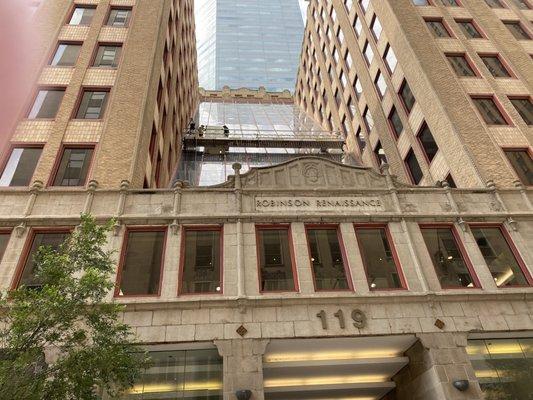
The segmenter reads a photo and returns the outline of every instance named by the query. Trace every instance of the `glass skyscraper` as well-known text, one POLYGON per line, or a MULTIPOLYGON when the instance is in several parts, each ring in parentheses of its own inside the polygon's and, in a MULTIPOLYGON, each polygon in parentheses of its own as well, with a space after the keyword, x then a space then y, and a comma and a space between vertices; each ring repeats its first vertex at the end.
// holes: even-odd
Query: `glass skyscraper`
POLYGON ((268 91, 294 90, 304 29, 304 24, 298 0, 197 0, 196 13, 198 60, 200 86, 207 90, 221 90, 225 85, 233 89, 244 88, 256 89, 263 85, 268 91))

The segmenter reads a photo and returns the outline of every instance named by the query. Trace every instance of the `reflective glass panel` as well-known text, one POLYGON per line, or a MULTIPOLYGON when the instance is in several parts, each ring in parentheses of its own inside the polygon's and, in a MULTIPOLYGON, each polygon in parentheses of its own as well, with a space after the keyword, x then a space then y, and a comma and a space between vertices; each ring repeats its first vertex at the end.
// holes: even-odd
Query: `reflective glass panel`
POLYGON ((258 237, 259 253, 259 263, 261 279, 261 292, 276 291, 291 291, 295 290, 294 278, 292 260, 290 250, 289 236, 288 228, 282 228, 280 229, 258 229, 257 233, 258 237))
POLYGON ((185 230, 184 245, 184 263, 182 272, 181 293, 218 293, 222 291, 221 282, 221 230, 185 230))
POLYGON ((94 148, 65 148, 56 175, 54 182, 54 186, 81 186, 85 185, 88 171, 90 167, 93 152, 94 148))
POLYGON ((13 149, 2 174, 0 178, 0 187, 13 186, 27 186, 29 185, 43 149, 39 147, 31 148, 15 148, 13 149))

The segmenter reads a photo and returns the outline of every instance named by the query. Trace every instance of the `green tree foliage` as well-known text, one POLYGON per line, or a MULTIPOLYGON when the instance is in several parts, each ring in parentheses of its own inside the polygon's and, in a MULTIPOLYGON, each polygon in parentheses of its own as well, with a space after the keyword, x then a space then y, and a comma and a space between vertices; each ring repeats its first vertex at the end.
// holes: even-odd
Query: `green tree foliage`
POLYGON ((35 258, 36 264, 35 274, 42 286, 38 289, 30 289, 23 286, 4 295, 0 301, 0 399, 5 400, 88 400, 100 398, 99 393, 106 392, 110 398, 116 398, 123 390, 132 386, 144 363, 133 343, 131 328, 118 320, 123 308, 115 303, 106 302, 105 298, 114 286, 109 277, 115 272, 110 252, 103 251, 112 223, 100 227, 91 216, 83 215, 81 224, 58 249, 44 247, 40 248, 35 258))

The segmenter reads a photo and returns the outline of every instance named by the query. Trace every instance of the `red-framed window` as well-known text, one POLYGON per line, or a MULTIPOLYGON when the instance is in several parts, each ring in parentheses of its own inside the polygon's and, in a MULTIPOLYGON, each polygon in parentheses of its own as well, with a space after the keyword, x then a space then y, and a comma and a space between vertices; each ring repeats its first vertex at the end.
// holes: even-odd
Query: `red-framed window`
POLYGON ((24 144, 13 144, 10 151, 3 164, 0 177, 0 187, 8 187, 27 186, 30 184, 36 168, 41 156, 44 144, 24 144))
POLYGON ((505 155, 522 183, 527 186, 533 186, 533 151, 531 151, 531 148, 504 148, 503 150, 505 155))
POLYGON ((364 267, 370 291, 389 290, 400 290, 407 289, 406 283, 388 226, 380 224, 367 224, 365 225, 355 224, 354 228, 364 267))
POLYGON ((184 226, 182 232, 179 283, 179 294, 187 295, 194 294, 219 294, 223 293, 223 226, 184 226))
POLYGON ((480 288, 480 284, 470 260, 453 224, 422 224, 420 227, 425 244, 435 269, 436 274, 442 289, 480 288))
POLYGON ((4 254, 10 239, 12 230, 10 229, 2 229, 4 228, 0 229, 0 262, 2 261, 4 254))
POLYGON ((161 293, 161 288, 164 266, 164 259, 166 243, 167 227, 161 226, 154 226, 150 227, 127 227, 122 248, 114 295, 117 297, 134 296, 159 296, 161 293))
POLYGON ((13 289, 23 285, 29 288, 39 288, 42 284, 35 275, 36 262, 35 257, 38 253, 39 247, 46 246, 57 250, 71 234, 73 228, 67 227, 55 227, 53 228, 39 228, 33 229, 29 232, 28 239, 23 250, 12 285, 13 289))
POLYGON ((60 152, 61 156, 57 158, 54 174, 51 180, 51 186, 76 187, 81 187, 85 186, 91 166, 95 148, 94 144, 70 144, 68 145, 63 145, 60 152))
POLYGON ((532 278, 524 262, 506 229, 501 224, 471 224, 470 228, 480 251, 495 282, 498 287, 514 287, 533 286, 532 278))
POLYGON ((352 282, 341 233, 338 225, 324 224, 315 225, 311 224, 305 226, 311 268, 315 291, 338 291, 353 290, 352 282))
POLYGON ((298 284, 291 229, 289 224, 279 224, 277 225, 256 225, 256 238, 259 284, 259 291, 262 293, 279 292, 298 292, 298 284))

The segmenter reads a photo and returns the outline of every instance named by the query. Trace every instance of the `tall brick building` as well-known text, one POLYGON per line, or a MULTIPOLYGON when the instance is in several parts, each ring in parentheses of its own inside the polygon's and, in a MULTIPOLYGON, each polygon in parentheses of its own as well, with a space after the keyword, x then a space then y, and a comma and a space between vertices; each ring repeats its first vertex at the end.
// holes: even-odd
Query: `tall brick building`
POLYGON ((533 185, 532 143, 533 107, 531 96, 533 85, 533 33, 531 23, 533 11, 530 0, 397 0, 377 1, 333 0, 310 2, 297 88, 297 102, 326 125, 345 130, 349 150, 359 156, 364 165, 377 167, 383 159, 388 160, 393 172, 404 182, 429 185, 445 180, 459 187, 473 187, 493 180, 498 186, 513 187, 516 181, 533 185))
POLYGON ((125 305, 124 320, 133 327, 139 345, 148 351, 152 361, 124 399, 256 400, 435 400, 528 399, 533 391, 530 377, 533 349, 533 208, 530 102, 533 53, 528 35, 532 13, 526 0, 466 0, 412 4, 410 0, 310 1, 295 106, 291 94, 244 90, 197 93, 192 0, 43 0, 35 10, 34 23, 37 32, 31 61, 41 65, 27 79, 27 102, 12 119, 0 165, 0 288, 39 287, 32 256, 41 244, 58 245, 80 221, 80 213, 90 213, 100 221, 117 220, 106 247, 116 255, 115 289, 107 298, 125 305), (347 150, 365 166, 340 163, 343 140, 337 133, 344 130, 347 150))

